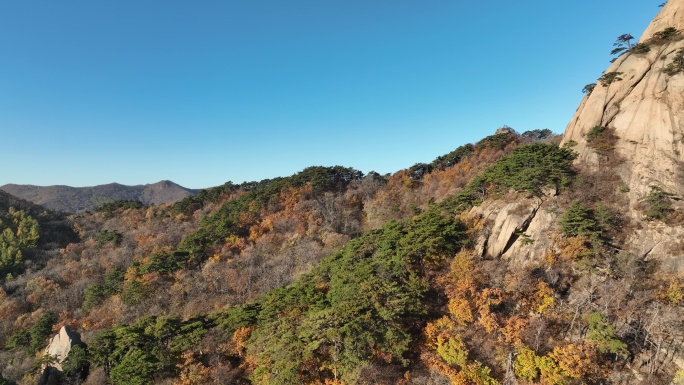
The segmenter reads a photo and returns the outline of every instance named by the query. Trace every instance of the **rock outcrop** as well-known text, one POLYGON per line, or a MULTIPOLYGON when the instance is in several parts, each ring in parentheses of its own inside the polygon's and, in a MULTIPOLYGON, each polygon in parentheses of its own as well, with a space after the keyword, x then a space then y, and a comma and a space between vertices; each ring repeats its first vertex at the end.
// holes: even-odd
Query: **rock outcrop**
POLYGON ((526 237, 524 234, 530 222, 534 217, 542 202, 540 198, 533 197, 531 198, 521 198, 508 202, 500 200, 494 200, 486 201, 481 205, 472 208, 469 214, 470 218, 475 218, 487 224, 477 240, 475 248, 477 253, 485 256, 497 258, 506 252, 521 236, 526 237))
POLYGON ((43 373, 39 382, 39 384, 49 384, 58 383, 58 379, 63 371, 62 363, 64 363, 73 347, 77 345, 81 345, 80 335, 63 325, 58 334, 53 337, 45 350, 44 355, 51 357, 50 363, 43 368, 43 373))
POLYGON ((524 265, 537 262, 551 249, 554 240, 553 236, 558 220, 559 213, 555 195, 550 192, 540 197, 526 197, 514 196, 501 200, 487 200, 482 205, 473 207, 469 213, 469 217, 483 224, 482 229, 475 241, 474 249, 477 254, 487 258, 499 258, 509 259, 517 265, 524 265))

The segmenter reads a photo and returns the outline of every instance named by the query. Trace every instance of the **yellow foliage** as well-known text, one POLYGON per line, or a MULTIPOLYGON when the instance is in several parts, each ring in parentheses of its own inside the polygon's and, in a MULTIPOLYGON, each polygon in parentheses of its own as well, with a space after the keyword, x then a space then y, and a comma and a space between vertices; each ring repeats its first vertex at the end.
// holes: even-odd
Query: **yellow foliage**
POLYGON ((429 322, 426 326, 424 330, 427 342, 427 346, 435 351, 437 348, 437 344, 438 338, 442 337, 442 338, 450 336, 457 334, 456 326, 453 322, 449 317, 445 316, 433 322, 429 322))
POLYGON ((437 351, 440 357, 449 365, 457 365, 461 367, 465 366, 466 361, 468 354, 468 350, 460 335, 456 335, 451 337, 438 336, 437 341, 437 351))
POLYGON ((536 310, 537 314, 545 314, 555 303, 554 295, 553 297, 554 292, 543 280, 539 280, 537 285, 537 289, 535 295, 536 306, 536 310))
POLYGON ((127 269, 127 270, 124 277, 124 281, 125 283, 128 282, 133 281, 137 279, 137 269, 134 267, 132 266, 127 269))
POLYGON ((683 304, 684 304, 684 282, 676 279, 672 279, 669 283, 668 287, 661 292, 658 296, 661 300, 671 305, 677 306, 683 304))
POLYGON ((501 304, 503 299, 501 290, 499 289, 486 288, 480 291, 475 305, 478 307, 478 312, 479 316, 478 323, 489 333, 496 331, 500 326, 497 320, 496 314, 491 312, 491 306, 495 306, 501 304))
POLYGON ((496 315, 488 309, 482 308, 479 314, 478 322, 488 333, 492 333, 497 330, 500 326, 496 319, 496 315))
POLYGON ((440 283, 444 286, 445 293, 449 299, 460 298, 466 299, 475 296, 479 279, 479 272, 474 260, 472 252, 464 250, 458 253, 451 262, 448 274, 444 277, 440 283))
POLYGON ((468 364, 464 370, 466 376, 473 384, 478 385, 497 385, 500 383, 490 376, 491 369, 487 366, 478 361, 473 362, 468 364))
POLYGON ((677 371, 673 380, 673 384, 676 385, 684 385, 684 370, 679 370, 678 373, 677 371))
POLYGON ((449 377, 451 384, 452 385, 469 385, 473 384, 469 380, 465 372, 463 371, 454 371, 451 373, 446 373, 449 377))
POLYGON ((547 252, 549 253, 544 254, 542 258, 546 263, 547 265, 552 266, 556 264, 557 260, 557 258, 555 254, 551 252, 547 252))
POLYGON ((533 350, 527 347, 521 347, 518 351, 515 357, 514 374, 519 378, 529 382, 534 382, 539 376, 539 371, 537 365, 538 357, 533 350))
POLYGON ((557 363, 552 357, 546 356, 535 356, 536 365, 539 370, 540 376, 540 384, 545 385, 562 385, 566 383, 565 378, 562 372, 557 363))
POLYGON ((448 304, 448 309, 452 319, 462 325, 466 325, 473 322, 474 319, 473 316, 469 301, 463 298, 452 298, 448 304))

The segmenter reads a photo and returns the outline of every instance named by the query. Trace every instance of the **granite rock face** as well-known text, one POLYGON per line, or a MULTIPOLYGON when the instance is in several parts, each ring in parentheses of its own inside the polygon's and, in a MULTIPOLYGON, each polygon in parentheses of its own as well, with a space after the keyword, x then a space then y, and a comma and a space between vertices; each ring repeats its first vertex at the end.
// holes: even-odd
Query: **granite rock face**
MULTIPOLYGON (((649 45, 650 51, 642 53, 630 52, 621 55, 603 74, 615 73, 621 79, 604 84, 599 81, 593 90, 584 98, 565 131, 563 143, 576 142, 574 149, 578 154, 577 165, 591 171, 598 171, 605 166, 606 158, 594 149, 587 140, 588 133, 596 126, 601 126, 613 132, 616 138, 614 145, 614 156, 621 160, 619 165, 611 165, 611 170, 619 175, 629 202, 623 213, 634 221, 644 223, 627 240, 627 249, 636 254, 661 260, 666 270, 683 271, 680 240, 684 238, 684 229, 680 226, 669 226, 662 223, 643 221, 644 213, 638 207, 651 190, 651 186, 656 186, 680 198, 684 197, 684 71, 673 73, 666 70, 684 51, 684 0, 669 0, 639 39, 639 43, 649 45), (659 38, 658 33, 674 27, 679 32, 666 39, 659 38)), ((674 201, 675 206, 681 206, 681 202, 674 201)))

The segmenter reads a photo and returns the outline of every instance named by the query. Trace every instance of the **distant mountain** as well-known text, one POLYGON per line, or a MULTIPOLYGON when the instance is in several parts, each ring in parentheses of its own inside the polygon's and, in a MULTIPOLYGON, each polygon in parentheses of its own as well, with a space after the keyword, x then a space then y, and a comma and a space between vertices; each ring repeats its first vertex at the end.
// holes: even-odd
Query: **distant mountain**
POLYGON ((37 206, 30 202, 12 195, 0 189, 0 215, 3 215, 7 213, 10 207, 20 210, 31 211, 36 211, 37 206))
POLYGON ((8 184, 0 186, 0 190, 55 211, 73 213, 93 210, 104 203, 119 200, 137 200, 147 204, 173 203, 184 198, 195 194, 196 190, 189 189, 169 181, 162 181, 152 184, 130 186, 114 183, 89 187, 73 187, 60 185, 52 186, 41 186, 8 184))

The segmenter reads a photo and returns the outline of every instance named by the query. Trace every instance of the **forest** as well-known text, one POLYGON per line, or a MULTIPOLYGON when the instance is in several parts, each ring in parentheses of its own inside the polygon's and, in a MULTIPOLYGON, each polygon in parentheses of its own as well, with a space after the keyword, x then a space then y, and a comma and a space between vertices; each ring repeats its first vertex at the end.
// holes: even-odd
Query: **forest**
MULTIPOLYGON (((506 128, 481 140, 393 174, 363 173, 353 168, 314 166, 290 176, 238 184, 228 182, 171 204, 148 206, 134 200, 105 203, 93 212, 67 216, 0 194, 0 384, 36 384, 52 358, 43 355, 49 339, 65 326, 81 335, 81 343, 73 346, 57 382, 63 384, 326 384, 446 384, 469 385, 520 384, 683 384, 684 373, 674 364, 684 349, 684 276, 662 268, 658 261, 628 252, 621 246, 629 229, 657 222, 681 225, 684 217, 671 203, 675 197, 656 187, 644 199, 640 219, 624 215, 624 188, 611 170, 621 162, 612 152, 610 130, 595 130, 591 139, 611 166, 594 172, 572 165, 577 154, 547 129, 517 133, 506 128), (486 253, 478 245, 493 223, 476 213, 480 205, 525 202, 534 199, 554 202, 549 211, 558 218, 545 235, 550 245, 542 258, 522 261, 486 253)), ((508 243, 537 243, 521 230, 508 243)))

